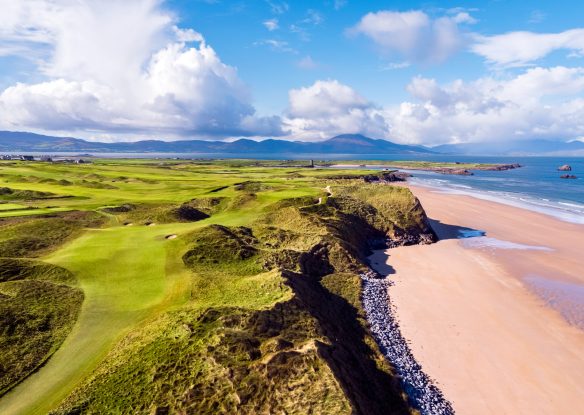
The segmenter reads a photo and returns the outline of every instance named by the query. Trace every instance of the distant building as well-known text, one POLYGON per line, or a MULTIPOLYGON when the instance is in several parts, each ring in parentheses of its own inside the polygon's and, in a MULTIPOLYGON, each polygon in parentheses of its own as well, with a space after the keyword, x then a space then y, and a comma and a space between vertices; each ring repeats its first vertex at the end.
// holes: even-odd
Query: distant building
POLYGON ((26 155, 21 155, 20 158, 21 161, 34 161, 34 156, 26 155))
POLYGON ((13 158, 9 155, 2 155, 1 158, 3 160, 10 160, 13 158))
POLYGON ((40 157, 40 161, 45 162, 52 162, 53 160, 51 156, 47 156, 45 155, 40 157))
POLYGON ((82 164, 86 163, 86 161, 82 159, 76 159, 75 162, 77 164, 82 164))

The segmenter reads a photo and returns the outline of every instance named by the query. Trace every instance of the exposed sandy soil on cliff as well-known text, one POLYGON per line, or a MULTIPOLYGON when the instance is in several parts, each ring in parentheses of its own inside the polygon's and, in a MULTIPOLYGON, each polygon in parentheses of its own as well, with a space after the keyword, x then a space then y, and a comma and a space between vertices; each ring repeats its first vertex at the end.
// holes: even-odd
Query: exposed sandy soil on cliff
POLYGON ((396 282, 389 290, 405 338, 410 340, 413 353, 424 369, 437 383, 459 414, 545 414, 574 413, 580 405, 584 391, 584 331, 567 323, 561 314, 527 288, 524 278, 531 275, 572 284, 584 284, 584 256, 580 253, 584 242, 584 226, 567 223, 539 214, 466 196, 440 194, 421 187, 411 187, 432 220, 435 228, 443 239, 438 244, 403 247, 376 253, 372 260, 396 282), (485 231, 488 238, 457 240, 458 227, 485 231))

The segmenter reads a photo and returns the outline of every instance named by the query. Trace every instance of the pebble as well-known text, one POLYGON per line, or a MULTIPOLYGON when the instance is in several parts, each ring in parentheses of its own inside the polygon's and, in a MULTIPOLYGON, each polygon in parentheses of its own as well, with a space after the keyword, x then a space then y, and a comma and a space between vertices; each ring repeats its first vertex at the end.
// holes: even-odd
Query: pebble
POLYGON ((402 335, 397 321, 393 312, 387 288, 392 285, 391 281, 372 270, 370 270, 360 275, 363 282, 362 302, 371 331, 383 354, 398 372, 402 386, 409 398, 410 404, 423 415, 450 415, 455 413, 451 404, 423 370, 421 366, 415 359, 406 341, 402 335))

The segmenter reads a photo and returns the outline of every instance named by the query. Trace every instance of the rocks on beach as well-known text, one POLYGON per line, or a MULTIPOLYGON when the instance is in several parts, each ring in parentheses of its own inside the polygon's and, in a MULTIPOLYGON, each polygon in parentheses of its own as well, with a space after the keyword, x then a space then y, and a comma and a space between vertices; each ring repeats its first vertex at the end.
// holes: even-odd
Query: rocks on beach
POLYGON ((486 167, 482 170, 489 171, 503 171, 515 169, 523 167, 522 166, 522 165, 518 163, 514 163, 512 164, 504 164, 486 167))
POLYGON ((380 183, 401 182, 406 181, 408 177, 412 177, 410 173, 393 171, 391 172, 384 172, 380 174, 376 175, 369 175, 363 176, 364 182, 369 183, 380 183))
POLYGON ((447 172, 443 172, 441 171, 439 172, 445 174, 458 175, 463 175, 467 176, 474 175, 474 173, 466 169, 451 169, 447 172))
POLYGON ((372 270, 360 274, 363 283, 362 302, 371 330, 382 352, 399 373, 401 383, 410 400, 410 404, 420 411, 421 415, 448 415, 455 414, 452 405, 435 385, 415 359, 406 341, 401 334, 399 326, 391 307, 388 290, 392 282, 372 270))

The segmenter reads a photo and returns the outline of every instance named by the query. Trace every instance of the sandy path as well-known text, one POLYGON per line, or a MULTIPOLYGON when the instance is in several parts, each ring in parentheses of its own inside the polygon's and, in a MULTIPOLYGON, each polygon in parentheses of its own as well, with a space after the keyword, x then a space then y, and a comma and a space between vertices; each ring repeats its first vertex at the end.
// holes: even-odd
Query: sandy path
POLYGON ((525 288, 520 278, 530 272, 567 281, 583 282, 584 258, 578 252, 584 241, 584 227, 561 222, 543 215, 469 197, 438 194, 422 188, 411 188, 421 201, 430 218, 442 222, 437 227, 444 238, 450 236, 456 231, 450 224, 487 231, 487 237, 529 245, 546 246, 555 251, 508 250, 487 248, 467 248, 457 239, 443 240, 433 245, 405 247, 377 253, 373 260, 381 264, 386 261, 396 272, 389 276, 397 282, 390 290, 405 339, 411 340, 412 351, 425 370, 438 384, 459 414, 544 414, 575 413, 580 406, 584 395, 584 332, 568 324, 557 311, 545 306, 544 302, 525 288))

